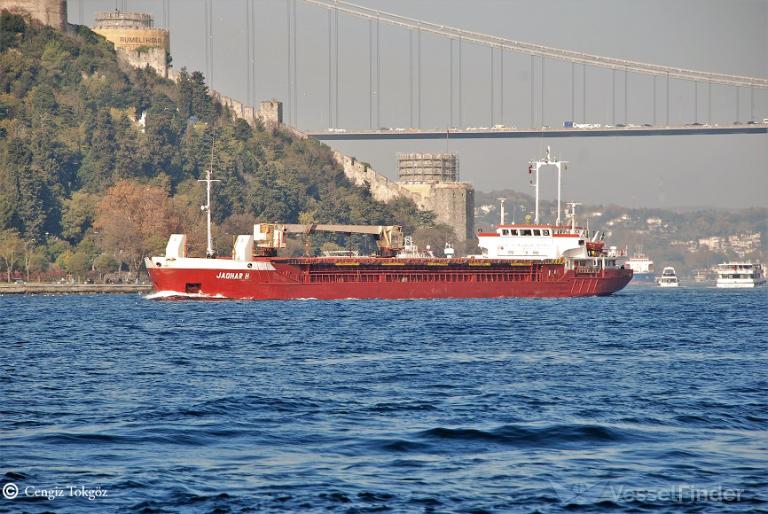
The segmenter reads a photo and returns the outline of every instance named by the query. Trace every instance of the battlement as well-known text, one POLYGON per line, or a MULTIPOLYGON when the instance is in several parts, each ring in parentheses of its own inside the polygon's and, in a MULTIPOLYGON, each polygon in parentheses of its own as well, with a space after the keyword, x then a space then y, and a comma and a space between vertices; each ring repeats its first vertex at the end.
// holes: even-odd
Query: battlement
POLYGON ((153 19, 151 15, 147 13, 116 10, 96 13, 94 29, 117 28, 126 28, 141 29, 153 27, 153 19))

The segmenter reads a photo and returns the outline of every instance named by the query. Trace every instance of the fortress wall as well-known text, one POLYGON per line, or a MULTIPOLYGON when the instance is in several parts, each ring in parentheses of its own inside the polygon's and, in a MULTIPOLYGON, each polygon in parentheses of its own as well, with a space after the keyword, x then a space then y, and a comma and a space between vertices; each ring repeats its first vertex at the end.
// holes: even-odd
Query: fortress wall
POLYGON ((27 13, 34 19, 46 25, 62 30, 66 29, 67 19, 67 4, 66 0, 0 0, 0 10, 6 9, 13 12, 23 12, 27 13))
POLYGON ((369 187, 373 198, 386 203, 398 197, 404 197, 410 199, 415 202, 418 207, 423 210, 427 208, 424 199, 420 194, 410 191, 377 172, 367 165, 358 161, 353 157, 345 155, 337 151, 333 151, 334 159, 343 167, 344 172, 348 179, 356 185, 363 187, 365 186, 369 187))
POLYGON ((145 48, 138 50, 131 50, 123 48, 115 48, 118 58, 132 66, 138 68, 144 68, 148 66, 152 68, 162 77, 169 78, 169 67, 167 64, 166 51, 162 48, 145 48))

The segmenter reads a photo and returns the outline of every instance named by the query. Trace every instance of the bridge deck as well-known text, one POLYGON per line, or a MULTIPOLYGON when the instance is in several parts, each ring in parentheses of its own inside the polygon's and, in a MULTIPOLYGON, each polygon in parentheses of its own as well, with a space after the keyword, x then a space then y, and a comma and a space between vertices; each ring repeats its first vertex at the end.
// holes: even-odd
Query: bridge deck
POLYGON ((689 135, 755 134, 768 134, 768 124, 752 124, 750 125, 654 127, 625 127, 530 129, 482 129, 472 130, 404 129, 356 131, 330 131, 308 132, 309 136, 319 140, 348 140, 419 139, 482 139, 505 138, 526 138, 599 137, 654 136, 689 135))

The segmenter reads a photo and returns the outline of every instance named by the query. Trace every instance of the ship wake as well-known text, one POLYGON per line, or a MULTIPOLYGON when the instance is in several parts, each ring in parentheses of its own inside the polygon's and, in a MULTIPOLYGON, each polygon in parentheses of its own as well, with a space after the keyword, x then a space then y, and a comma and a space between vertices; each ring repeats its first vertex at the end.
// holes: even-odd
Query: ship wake
POLYGON ((202 293, 184 293, 176 291, 157 291, 144 296, 144 299, 151 300, 174 300, 199 299, 207 300, 226 299, 226 297, 220 294, 214 295, 210 295, 202 293))

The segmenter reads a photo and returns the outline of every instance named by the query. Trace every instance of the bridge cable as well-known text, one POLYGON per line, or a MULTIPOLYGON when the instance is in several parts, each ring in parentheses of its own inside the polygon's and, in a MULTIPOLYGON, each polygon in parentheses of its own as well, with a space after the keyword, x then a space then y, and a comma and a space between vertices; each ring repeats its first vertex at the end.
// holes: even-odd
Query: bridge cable
POLYGON ((245 0, 246 14, 245 13, 246 33, 246 101, 249 105, 253 104, 251 96, 252 92, 251 85, 251 39, 252 35, 251 18, 251 11, 252 5, 251 0, 245 0))
POLYGON ((653 116, 653 124, 655 127, 657 120, 657 90, 656 77, 654 74, 653 78, 652 89, 652 94, 653 116))
POLYGON ((541 126, 545 126, 545 58, 542 54, 541 59, 541 126))
POLYGON ((422 127, 422 80, 422 66, 421 37, 421 30, 420 27, 417 31, 417 64, 418 76, 417 104, 418 108, 417 115, 418 128, 422 127))
POLYGON ((454 109, 454 95, 453 91, 454 81, 454 51, 453 47, 454 40, 451 38, 449 38, 449 121, 448 126, 451 127, 453 126, 454 109))
POLYGON ((768 79, 700 71, 595 55, 511 40, 505 38, 465 30, 406 17, 392 13, 376 10, 341 0, 302 0, 306 3, 327 8, 333 8, 350 15, 365 18, 377 17, 387 23, 405 28, 418 28, 445 37, 456 37, 460 36, 469 41, 486 46, 503 46, 508 49, 519 53, 532 54, 565 61, 573 61, 613 69, 629 68, 635 72, 656 75, 664 75, 669 74, 674 78, 686 80, 705 80, 710 79, 714 82, 732 86, 738 85, 746 87, 751 85, 762 88, 768 88, 768 79))
POLYGON ((628 71, 625 67, 624 74, 624 123, 626 124, 630 123, 628 121, 628 71))
POLYGON ((458 49, 458 109, 459 127, 463 127, 463 78, 462 67, 463 45, 463 39, 459 36, 458 44, 459 48, 458 49))
POLYGON ((530 128, 534 128, 535 126, 534 112, 535 106, 534 88, 535 88, 534 80, 535 66, 535 57, 532 53, 531 55, 530 84, 531 88, 530 95, 530 107, 531 111, 530 116, 530 128))
POLYGON ((408 33, 409 37, 409 60, 408 58, 409 66, 409 126, 414 128, 414 87, 415 89, 414 80, 414 68, 413 45, 413 39, 414 35, 411 29, 408 33))
POLYGON ((500 56, 500 118, 500 122, 503 126, 504 122, 504 48, 499 46, 500 56))
POLYGON ((495 110, 494 101, 495 92, 494 89, 494 84, 495 80, 494 73, 494 48, 490 46, 490 126, 493 127, 494 123, 494 108, 495 110))
POLYGON ((666 89, 666 126, 670 126, 670 76, 667 72, 666 89))
POLYGON ((333 18, 332 10, 328 10, 328 82, 328 128, 334 128, 332 112, 333 105, 332 98, 332 16, 333 18))
POLYGON ((373 131, 373 82, 374 78, 373 67, 373 24, 372 20, 368 20, 368 33, 369 55, 369 124, 369 128, 373 131))
POLYGON ((287 117, 290 123, 295 126, 293 118, 294 111, 293 98, 293 79, 292 74, 293 70, 292 63, 293 52, 292 51, 292 35, 291 12, 291 0, 287 0, 286 3, 287 43, 287 78, 288 96, 287 108, 288 113, 287 117))
POLYGON ((693 83, 694 87, 694 123, 698 123, 698 82, 694 81, 693 83))
POLYGON ((337 8, 335 11, 335 57, 336 61, 335 66, 335 122, 338 127, 339 124, 339 76, 340 60, 339 37, 340 28, 339 23, 339 12, 337 8))
POLYGON ((575 121, 575 63, 572 62, 571 65, 571 121, 575 121))
POLYGON ((582 99, 582 122, 586 124, 587 116, 586 118, 587 106, 587 65, 583 63, 582 68, 582 90, 583 88, 582 94, 583 98, 582 99))
POLYGON ((378 126, 381 127, 381 71, 380 48, 380 23, 377 15, 376 22, 376 63, 377 85, 376 84, 377 122, 378 126))

